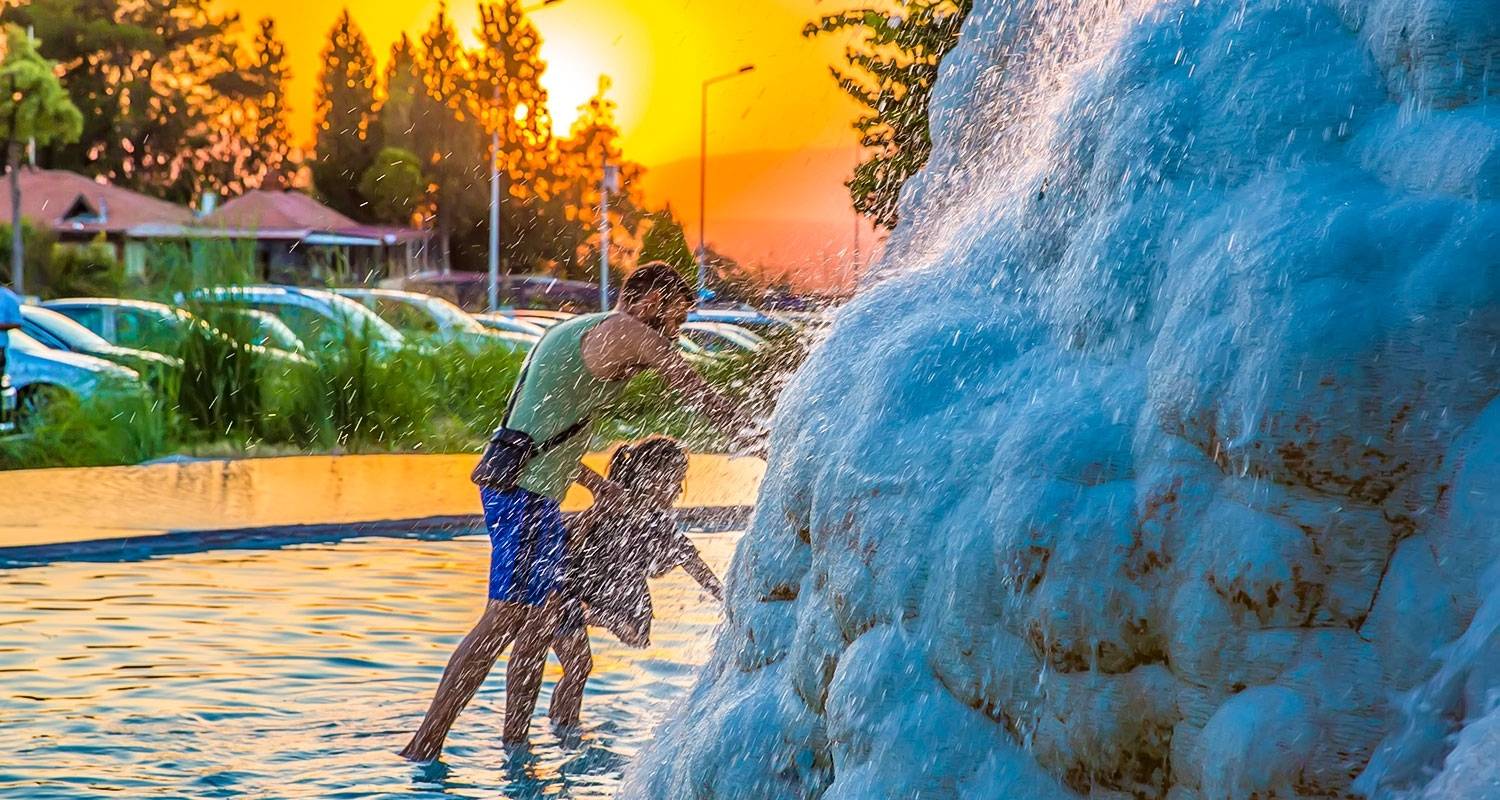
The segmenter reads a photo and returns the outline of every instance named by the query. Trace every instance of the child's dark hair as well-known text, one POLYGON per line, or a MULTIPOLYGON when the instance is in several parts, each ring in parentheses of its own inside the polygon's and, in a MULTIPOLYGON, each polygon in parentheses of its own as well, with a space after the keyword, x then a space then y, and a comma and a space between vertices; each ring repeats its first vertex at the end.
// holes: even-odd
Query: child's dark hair
POLYGON ((634 444, 623 445, 616 450, 610 460, 608 477, 613 481, 627 488, 636 488, 654 477, 673 473, 684 469, 687 464, 687 454, 676 441, 665 437, 652 437, 634 444))

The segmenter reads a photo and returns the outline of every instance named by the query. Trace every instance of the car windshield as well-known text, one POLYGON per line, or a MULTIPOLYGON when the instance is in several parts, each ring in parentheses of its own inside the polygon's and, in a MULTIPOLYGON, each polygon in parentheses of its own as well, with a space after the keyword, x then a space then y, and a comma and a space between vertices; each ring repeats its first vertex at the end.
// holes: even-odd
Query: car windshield
POLYGON ((327 292, 316 292, 304 290, 306 295, 326 302, 343 320, 348 329, 360 331, 365 335, 378 339, 389 345, 398 347, 406 343, 400 332, 367 307, 351 299, 327 292))
POLYGON ((483 333, 483 326, 455 305, 441 298, 404 295, 369 294, 365 295, 350 295, 365 301, 381 318, 401 331, 430 335, 448 332, 483 333))
POLYGON ((110 348, 109 342, 69 317, 51 310, 33 306, 25 306, 22 311, 25 319, 41 328, 64 344, 69 349, 82 352, 97 352, 110 348))
POLYGON ((252 344, 294 352, 302 350, 303 344, 296 334, 284 323, 276 317, 264 312, 247 309, 231 309, 232 312, 248 320, 253 326, 254 331, 252 344))

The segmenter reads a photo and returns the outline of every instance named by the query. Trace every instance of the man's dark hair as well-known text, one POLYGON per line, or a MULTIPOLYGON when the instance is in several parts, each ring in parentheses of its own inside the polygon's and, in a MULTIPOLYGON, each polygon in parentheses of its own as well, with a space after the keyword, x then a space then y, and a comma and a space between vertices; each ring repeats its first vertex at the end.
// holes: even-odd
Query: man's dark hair
POLYGON ((620 297, 625 302, 634 302, 654 291, 660 291, 665 299, 670 300, 674 299, 692 302, 697 298, 694 289, 680 274, 667 263, 660 261, 653 261, 639 267, 626 278, 621 288, 620 297))

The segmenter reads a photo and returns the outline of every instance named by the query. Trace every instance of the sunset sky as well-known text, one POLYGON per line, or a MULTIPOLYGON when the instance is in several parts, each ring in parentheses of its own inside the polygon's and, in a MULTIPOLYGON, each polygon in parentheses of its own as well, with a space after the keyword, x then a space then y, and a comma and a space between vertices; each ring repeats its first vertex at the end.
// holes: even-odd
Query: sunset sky
MULTIPOLYGON (((611 76, 627 157, 648 166, 647 193, 654 203, 670 202, 695 236, 700 81, 753 62, 756 71, 710 89, 709 240, 739 258, 823 274, 827 261, 853 246, 855 220, 842 184, 855 162, 854 134, 849 126, 858 108, 836 88, 827 69, 842 53, 840 41, 802 38, 801 27, 816 16, 849 6, 829 0, 565 0, 530 15, 543 36, 544 79, 557 129, 565 133, 579 105, 593 93, 600 74, 611 76)), ((289 100, 295 137, 302 142, 311 140, 313 92, 328 31, 346 4, 383 63, 399 34, 420 35, 438 8, 437 0, 350 2, 343 0, 221 0, 220 7, 239 12, 247 22, 271 15, 286 45, 293 75, 289 100)), ((461 32, 472 42, 478 5, 460 2, 448 6, 461 32)))

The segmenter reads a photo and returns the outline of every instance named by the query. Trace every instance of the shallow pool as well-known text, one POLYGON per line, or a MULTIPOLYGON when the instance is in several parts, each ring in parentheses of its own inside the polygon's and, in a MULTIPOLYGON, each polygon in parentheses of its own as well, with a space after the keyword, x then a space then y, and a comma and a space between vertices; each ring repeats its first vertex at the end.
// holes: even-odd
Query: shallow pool
MULTIPOLYGON (((586 695, 582 737, 562 741, 539 714, 529 754, 509 760, 498 744, 505 672, 499 667, 455 727, 443 762, 418 767, 393 755, 419 720, 451 649, 479 612, 489 546, 480 536, 443 541, 373 538, 262 550, 217 550, 122 563, 68 563, 0 571, 0 788, 0 795, 33 798, 99 796, 242 797, 611 797, 625 764, 674 701, 686 691, 721 612, 681 570, 653 584, 658 614, 651 650, 631 650, 604 635, 593 637, 595 670, 586 695)), ((694 535, 708 562, 723 574, 737 537, 733 533, 694 535)), ((558 671, 552 662, 538 707, 541 714, 558 671)))

